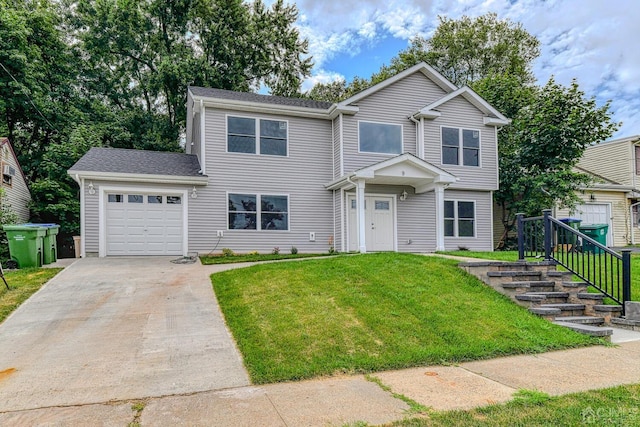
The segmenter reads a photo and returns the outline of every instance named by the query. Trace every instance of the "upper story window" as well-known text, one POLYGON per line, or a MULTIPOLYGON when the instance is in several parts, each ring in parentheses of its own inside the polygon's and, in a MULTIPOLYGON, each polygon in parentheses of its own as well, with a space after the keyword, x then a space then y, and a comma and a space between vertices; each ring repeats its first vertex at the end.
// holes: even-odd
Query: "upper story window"
POLYGON ((635 147, 634 145, 635 155, 635 159, 636 175, 640 175, 640 146, 636 145, 635 147))
POLYGON ((359 148, 360 152, 366 152, 388 154, 402 154, 402 125, 378 123, 359 121, 359 148))
POLYGON ((470 166, 479 166, 480 142, 480 131, 467 129, 458 128, 442 127, 442 164, 470 166))
POLYGON ((286 121, 282 121, 241 117, 227 116, 227 152, 233 152, 272 155, 287 156, 287 131, 288 127, 286 121))

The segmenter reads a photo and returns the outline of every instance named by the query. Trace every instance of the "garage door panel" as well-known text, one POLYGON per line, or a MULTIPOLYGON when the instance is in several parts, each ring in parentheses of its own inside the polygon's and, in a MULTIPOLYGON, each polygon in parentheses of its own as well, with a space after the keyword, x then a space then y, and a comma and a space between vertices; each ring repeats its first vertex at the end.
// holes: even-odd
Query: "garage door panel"
POLYGON ((106 227, 107 231, 106 242, 107 255, 181 255, 183 244, 183 205, 166 203, 166 196, 159 197, 158 193, 148 194, 137 192, 130 195, 143 195, 142 199, 140 197, 130 198, 126 192, 123 196, 124 203, 106 203, 106 227), (142 200, 142 204, 131 202, 133 200, 142 200), (156 202, 162 201, 162 203, 149 203, 149 199, 156 202))

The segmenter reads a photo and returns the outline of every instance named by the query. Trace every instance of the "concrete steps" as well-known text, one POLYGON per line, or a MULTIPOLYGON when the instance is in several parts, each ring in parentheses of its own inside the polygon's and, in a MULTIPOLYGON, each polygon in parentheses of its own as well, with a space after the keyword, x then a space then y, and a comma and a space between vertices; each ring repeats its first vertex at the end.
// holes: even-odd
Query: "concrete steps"
MULTIPOLYGON (((509 297, 518 304, 526 308, 532 313, 540 316, 556 324, 584 334, 606 338, 611 336, 613 329, 604 326, 612 324, 622 325, 625 320, 618 320, 622 310, 620 306, 603 305, 604 295, 588 292, 588 283, 572 281, 572 272, 556 271, 556 264, 549 262, 528 263, 524 262, 511 263, 507 262, 469 262, 460 264, 460 267, 479 278, 497 291, 509 297)), ((640 332, 640 320, 637 324, 625 325, 629 328, 637 328, 640 332)))

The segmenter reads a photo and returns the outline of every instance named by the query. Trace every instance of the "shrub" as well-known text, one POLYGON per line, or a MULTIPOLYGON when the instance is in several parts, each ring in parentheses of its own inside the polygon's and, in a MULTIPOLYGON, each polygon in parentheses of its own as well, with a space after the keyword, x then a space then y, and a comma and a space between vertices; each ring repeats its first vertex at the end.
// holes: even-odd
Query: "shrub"
POLYGON ((277 255, 280 253, 280 248, 278 247, 274 247, 272 251, 272 254, 277 255))
POLYGON ((234 251, 229 248, 223 248, 222 251, 222 255, 226 257, 230 257, 235 256, 235 255, 234 251))
POLYGON ((298 253, 298 249, 294 246, 292 246, 291 249, 291 254, 295 254, 294 255, 298 253))

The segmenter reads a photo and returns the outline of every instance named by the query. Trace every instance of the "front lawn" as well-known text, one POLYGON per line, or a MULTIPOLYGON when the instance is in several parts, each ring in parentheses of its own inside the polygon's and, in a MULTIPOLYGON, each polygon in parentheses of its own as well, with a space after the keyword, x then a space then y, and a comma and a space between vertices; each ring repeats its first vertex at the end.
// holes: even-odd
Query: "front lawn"
POLYGON ((224 264, 234 263, 253 262, 281 260, 327 256, 332 255, 339 255, 336 253, 330 253, 325 253, 316 254, 308 253, 284 254, 244 254, 222 255, 208 255, 199 257, 203 265, 224 264))
POLYGON ((212 282, 222 310, 243 355, 245 364, 254 383, 266 383, 342 373, 366 372, 432 364, 446 364, 512 354, 545 352, 549 350, 594 344, 598 341, 557 326, 529 313, 457 267, 457 261, 409 254, 381 253, 287 263, 266 264, 213 274, 212 282))
POLYGON ((43 285, 63 269, 57 268, 27 268, 25 269, 5 272, 5 277, 11 289, 7 290, 4 283, 0 280, 0 322, 4 321, 4 319, 43 285))
POLYGON ((495 251, 491 252, 471 251, 459 251, 443 251, 437 253, 462 257, 474 258, 478 258, 487 260, 506 261, 512 262, 513 261, 517 261, 519 256, 517 251, 495 251))

